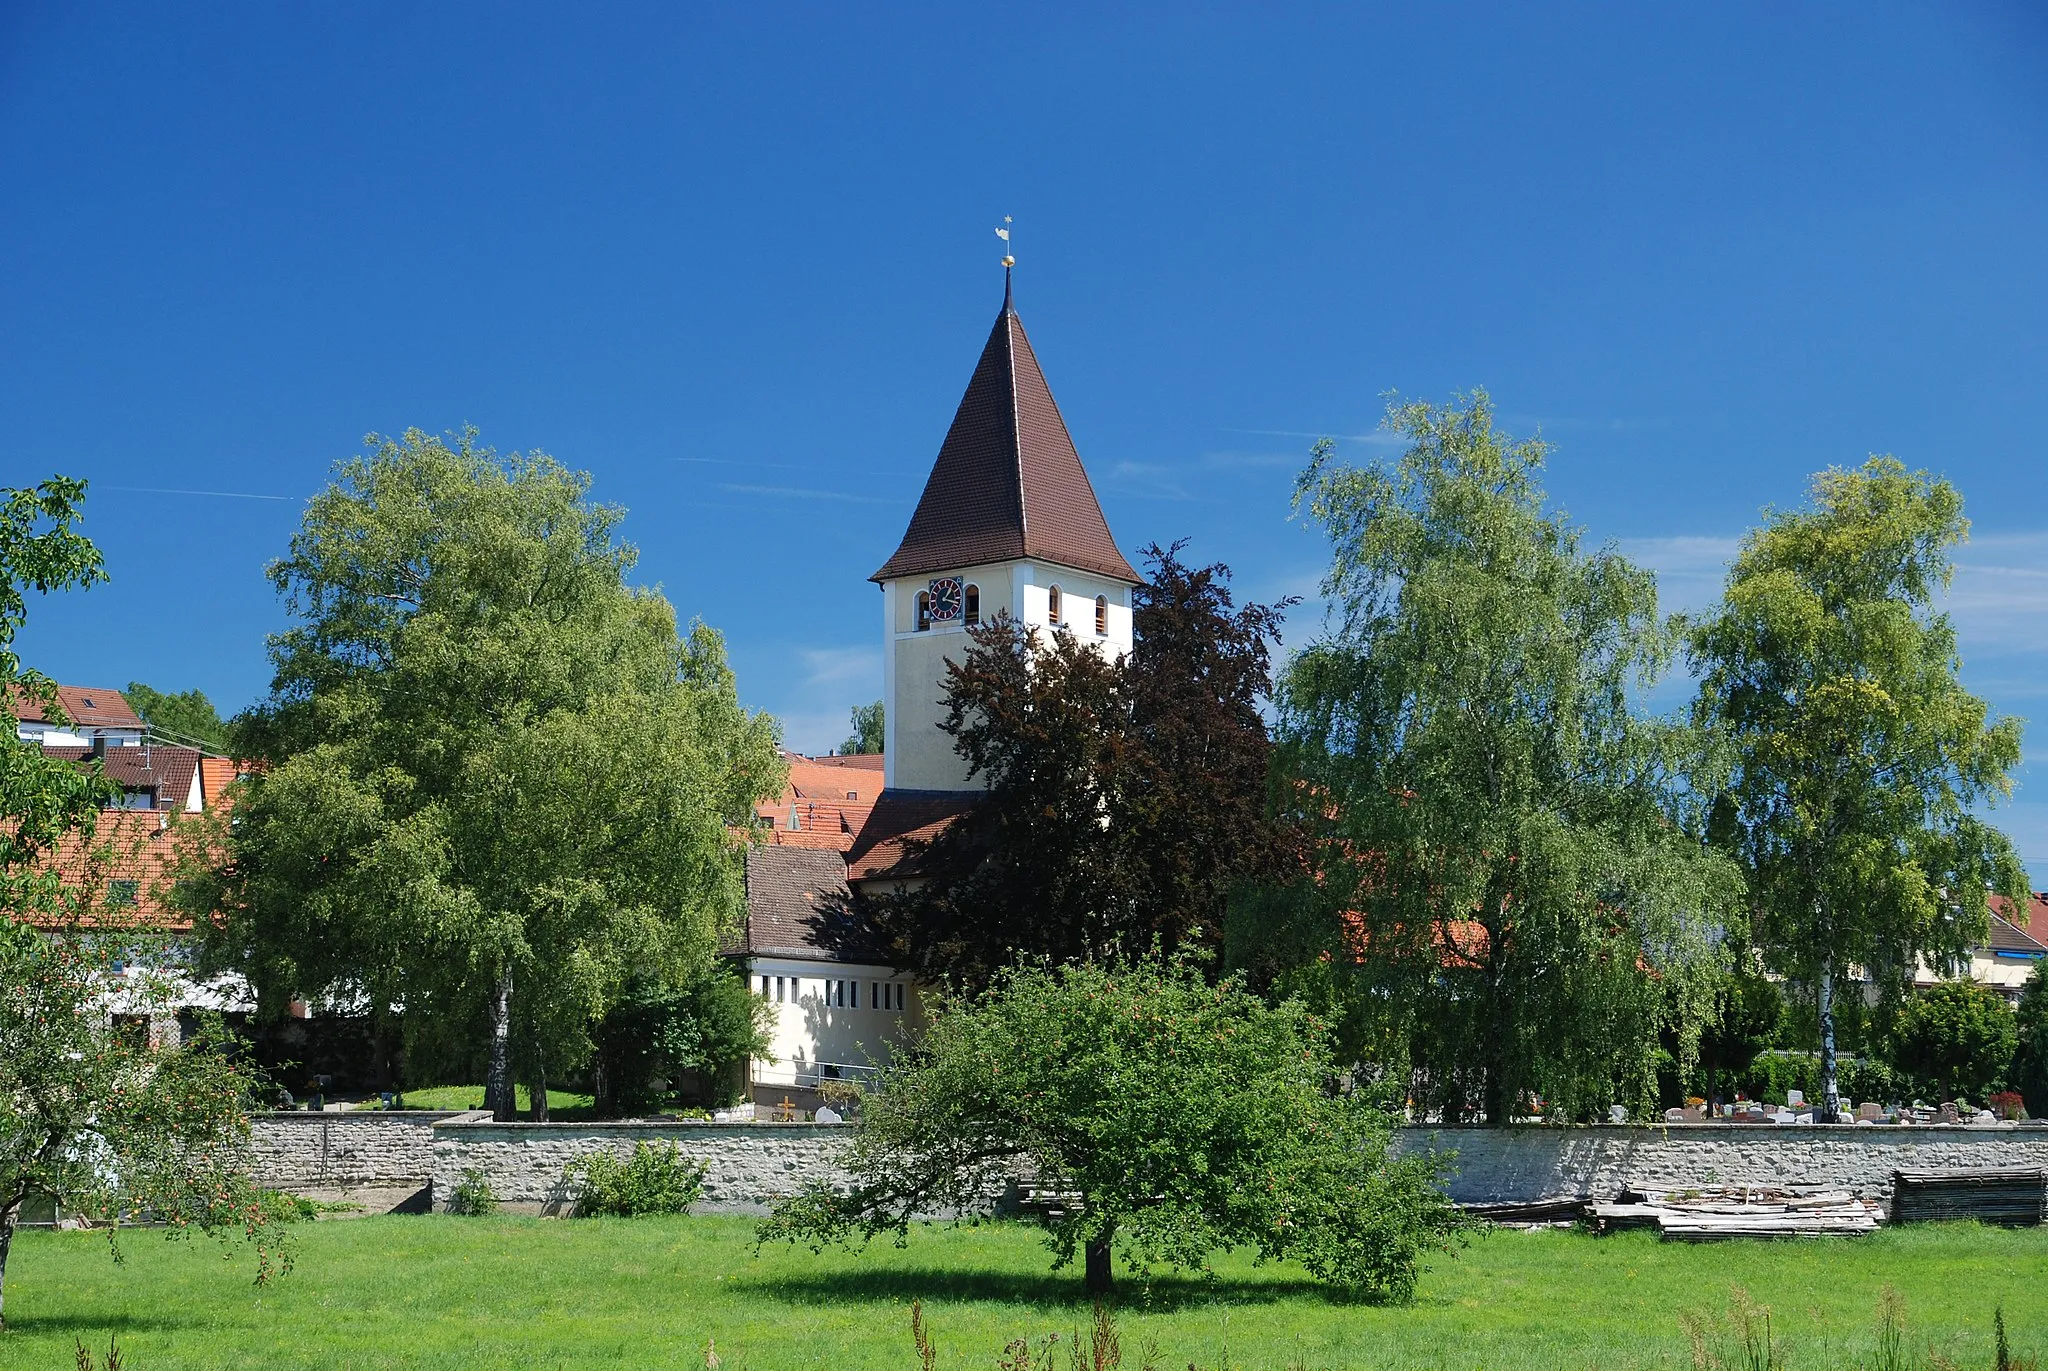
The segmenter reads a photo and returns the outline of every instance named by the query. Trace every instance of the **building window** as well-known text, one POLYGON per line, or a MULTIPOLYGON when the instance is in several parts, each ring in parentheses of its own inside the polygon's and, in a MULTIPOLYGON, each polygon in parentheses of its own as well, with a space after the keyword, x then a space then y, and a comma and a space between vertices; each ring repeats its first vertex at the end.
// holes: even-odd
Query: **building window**
POLYGON ((921 632, 929 630, 931 622, 931 603, 929 591, 921 590, 916 593, 915 604, 915 631, 921 632))
POLYGON ((965 588, 963 594, 963 616, 966 624, 970 626, 980 624, 979 590, 977 585, 969 583, 965 588))
POLYGON ((775 1002, 780 1003, 785 1002, 785 978, 778 975, 775 979, 775 1002))
POLYGON ((1095 633, 1099 636, 1106 636, 1108 631, 1108 603, 1105 595, 1097 595, 1095 602, 1095 633))
POLYGON ((131 879, 115 879, 108 882, 107 902, 110 906, 120 908, 133 907, 138 903, 139 891, 139 881, 131 879))
POLYGON ((894 987, 894 1008, 899 1011, 904 1010, 904 987, 902 983, 897 983, 894 987))
POLYGON ((764 1000, 770 999, 770 979, 767 975, 760 976, 760 988, 759 993, 764 1000))
POLYGON ((858 982, 854 981, 849 983, 850 1002, 849 1007, 857 1009, 860 1007, 860 998, 858 992, 858 982))
POLYGON ((1056 627, 1062 623, 1062 594, 1060 588, 1056 585, 1049 587, 1048 598, 1048 623, 1056 627))

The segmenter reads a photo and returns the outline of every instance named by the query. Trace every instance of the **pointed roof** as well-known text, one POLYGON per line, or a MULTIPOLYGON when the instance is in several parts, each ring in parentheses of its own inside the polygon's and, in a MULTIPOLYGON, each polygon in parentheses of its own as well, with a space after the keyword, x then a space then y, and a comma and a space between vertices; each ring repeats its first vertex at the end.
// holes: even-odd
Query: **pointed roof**
POLYGON ((870 579, 878 581, 1029 557, 1138 584, 1142 581, 1116 546, 1090 482, 1012 304, 1007 281, 1004 304, 976 367, 900 547, 870 579))

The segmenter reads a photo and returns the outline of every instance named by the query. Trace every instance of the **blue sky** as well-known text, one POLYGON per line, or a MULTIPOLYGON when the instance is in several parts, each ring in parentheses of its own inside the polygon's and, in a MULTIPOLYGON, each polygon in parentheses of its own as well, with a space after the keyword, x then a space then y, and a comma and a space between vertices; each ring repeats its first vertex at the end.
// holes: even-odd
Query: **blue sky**
MULTIPOLYGON (((280 608, 261 574, 327 470, 368 432, 474 424, 500 449, 539 447, 594 475, 599 496, 626 505, 644 577, 727 634, 747 701, 784 717, 792 745, 819 751, 843 737, 848 706, 879 695, 878 593, 864 580, 895 545, 999 301, 997 218, 1016 215, 1019 307, 1123 545, 1185 537, 1259 598, 1314 590, 1321 549, 1288 515, 1289 484, 1316 434, 1369 459, 1386 390, 1435 398, 1483 384, 1513 428, 1553 440, 1552 491, 1590 529, 1660 567, 1673 606, 1710 601, 1732 544, 1766 504, 1797 501, 1807 472, 1886 450, 1957 481, 1978 527, 1953 596, 1970 682, 2003 711, 2048 720, 2048 250, 2048 12, 2036 6, 1368 7, 143 6, 0 5, 0 485, 66 472, 91 479, 87 527, 107 553, 113 584, 37 604, 22 648, 64 681, 203 688, 229 711, 261 695, 280 608)), ((2032 729, 2019 801, 2001 816, 2048 883, 2048 721, 2032 729)))

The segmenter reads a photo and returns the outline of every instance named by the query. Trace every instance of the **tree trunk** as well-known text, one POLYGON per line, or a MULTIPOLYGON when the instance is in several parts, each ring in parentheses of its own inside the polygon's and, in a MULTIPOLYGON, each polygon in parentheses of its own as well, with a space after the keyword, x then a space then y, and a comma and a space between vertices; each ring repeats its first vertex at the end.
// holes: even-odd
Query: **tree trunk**
POLYGON ((1840 1106, 1837 1076, 1834 1016, 1832 954, 1826 954, 1823 959, 1818 986, 1818 1010, 1820 1045, 1821 1105, 1817 1118, 1820 1123, 1840 1123, 1840 1106))
POLYGON ((532 1073, 532 1079, 529 1087, 531 1096, 529 1116, 532 1122, 545 1123, 548 1119, 547 1076, 543 1066, 536 1066, 532 1073))
POLYGON ((511 1121, 517 1112, 510 1052, 510 1005, 512 990, 512 974, 508 964, 500 973, 491 1011, 491 1036, 485 1098, 485 1104, 497 1121, 511 1121))
POLYGON ((1084 1249, 1085 1289, 1091 1296, 1105 1296, 1113 1291, 1113 1274, 1111 1260, 1111 1241, 1114 1234, 1112 1230, 1087 1240, 1084 1249))
POLYGON ((4 1302, 6 1265, 22 1201, 19 1196, 0 1210, 0 1332, 5 1330, 4 1302))

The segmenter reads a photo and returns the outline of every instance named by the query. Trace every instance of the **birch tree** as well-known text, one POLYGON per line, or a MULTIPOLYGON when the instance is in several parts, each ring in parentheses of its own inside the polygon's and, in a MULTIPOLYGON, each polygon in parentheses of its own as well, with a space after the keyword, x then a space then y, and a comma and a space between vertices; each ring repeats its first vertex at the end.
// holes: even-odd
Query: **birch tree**
POLYGON ((1735 847, 1748 874, 1757 945, 1774 969, 1813 989, 1818 1007, 1824 1121, 1839 1117, 1835 1027, 1840 981, 1853 970, 1893 997, 1909 988, 1918 961, 1962 961, 1987 927, 1989 893, 2027 899, 2025 873, 2007 839, 1976 812, 1980 803, 2008 796, 2022 741, 2019 720, 1997 716, 1961 684, 1954 626, 1934 605, 1953 574, 1952 552, 1969 534, 1961 497, 1951 484, 1881 455, 1852 470, 1833 467, 1813 477, 1805 506, 1773 513, 1743 541, 1718 609, 1691 626, 1688 650, 1700 674, 1697 718, 1732 735, 1739 759, 1725 802, 1735 847))
POLYGON ((1360 468, 1342 465, 1324 443, 1298 485, 1298 507, 1331 541, 1331 627, 1288 666, 1279 691, 1284 800, 1317 835, 1315 867, 1292 891, 1323 929, 1325 965, 1349 979, 1353 1005, 1372 1022, 1360 1036, 1385 1065, 1411 1068, 1414 1099, 1453 1118, 1481 1111, 1497 1127, 1543 1102, 1549 1114, 1586 1119, 1616 1101, 1641 1109, 1653 1101, 1659 1034, 1671 1025, 1685 1053, 1712 1012, 1713 925, 1739 886, 1731 863, 1707 847, 1686 777, 1705 755, 1688 728, 1638 711, 1629 692, 1656 679, 1676 650, 1675 628, 1659 615, 1653 576, 1610 549, 1586 549, 1580 531, 1547 505, 1540 479, 1547 447, 1498 432, 1487 395, 1479 391, 1448 406, 1393 403, 1384 426, 1409 444, 1401 458, 1360 468))
POLYGON ((311 503, 287 555, 269 570, 295 621, 270 641, 276 676, 267 701, 237 724, 244 753, 262 761, 233 810, 208 880, 187 873, 185 899, 220 910, 210 961, 248 973, 273 1007, 290 997, 327 994, 387 1016, 402 1004, 410 1031, 467 1040, 487 1062, 486 1103, 502 1118, 512 1114, 516 1066, 545 1101, 545 1082, 588 1058, 591 1030, 634 972, 679 971, 713 956, 718 931, 742 915, 742 874, 728 826, 749 822, 756 802, 780 792, 782 769, 773 720, 741 708, 719 636, 701 625, 682 636, 667 600, 624 583, 637 554, 615 535, 623 511, 588 500, 588 479, 541 454, 498 456, 464 433, 451 445, 414 430, 349 463, 311 503))

